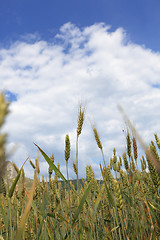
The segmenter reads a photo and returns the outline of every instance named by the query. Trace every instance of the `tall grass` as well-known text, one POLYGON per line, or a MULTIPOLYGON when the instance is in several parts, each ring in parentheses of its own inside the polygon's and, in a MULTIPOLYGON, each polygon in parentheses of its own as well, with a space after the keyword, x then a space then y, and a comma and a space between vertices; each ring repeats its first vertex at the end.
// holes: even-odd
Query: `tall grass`
MULTIPOLYGON (((102 176, 102 181, 96 181, 92 166, 86 165, 86 178, 82 180, 81 185, 78 176, 78 142, 82 129, 82 125, 80 126, 80 121, 84 120, 84 111, 80 108, 78 120, 77 135, 77 139, 76 162, 74 166, 77 173, 77 185, 75 185, 69 180, 68 167, 68 163, 70 156, 70 145, 69 134, 66 135, 65 144, 65 157, 66 164, 67 180, 60 170, 60 167, 55 165, 54 160, 54 154, 50 158, 37 144, 36 146, 48 164, 49 182, 45 181, 43 176, 41 183, 38 176, 40 172, 38 158, 36 159, 34 163, 30 160, 34 173, 34 179, 30 191, 26 187, 26 183, 25 174, 22 166, 20 170, 14 165, 17 175, 9 189, 1 174, 0 215, 0 239, 12 240, 13 239, 47 239, 75 239, 79 240, 98 239, 160 239, 160 180, 157 167, 160 163, 159 157, 160 141, 156 133, 155 136, 155 142, 152 141, 149 147, 144 146, 146 151, 146 156, 138 156, 137 141, 136 131, 131 128, 131 132, 128 131, 126 138, 126 151, 122 156, 118 156, 115 147, 108 166, 106 164, 101 141, 99 137, 97 129, 93 126, 93 131, 97 145, 102 155, 103 166, 99 165, 102 176), (137 164, 138 158, 141 163, 140 169, 137 164)), ((3 116, 1 120, 3 124, 7 111, 7 104, 2 96, 3 101, 0 101, 0 116, 3 116), (6 110, 2 113, 3 106, 6 106, 6 110)), ((4 168, 5 157, 3 153, 0 162, 4 168)), ((4 151, 4 140, 0 147, 0 153, 4 151)))

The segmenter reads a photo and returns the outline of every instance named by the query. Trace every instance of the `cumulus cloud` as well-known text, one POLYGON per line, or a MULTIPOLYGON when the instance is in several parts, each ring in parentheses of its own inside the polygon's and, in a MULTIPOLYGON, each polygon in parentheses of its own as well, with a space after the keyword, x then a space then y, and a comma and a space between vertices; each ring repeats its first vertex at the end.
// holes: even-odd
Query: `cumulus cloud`
MULTIPOLYGON (((16 96, 10 106, 11 113, 7 120, 5 130, 9 133, 8 146, 18 145, 18 150, 11 158, 19 167, 28 155, 33 159, 36 158, 37 152, 33 142, 39 145, 49 156, 53 153, 55 154, 55 163, 60 163, 62 171, 65 175, 64 144, 67 132, 70 137, 72 150, 69 168, 70 168, 70 177, 75 178, 72 166, 73 161, 75 161, 75 147, 77 120, 78 106, 79 102, 86 103, 86 120, 83 129, 82 134, 79 139, 79 155, 80 177, 85 176, 85 168, 86 164, 91 164, 96 172, 96 177, 100 177, 99 165, 102 161, 101 153, 96 145, 91 127, 90 122, 95 123, 104 147, 106 161, 107 163, 112 155, 112 150, 115 146, 119 155, 125 150, 125 142, 122 130, 125 125, 117 108, 117 104, 121 104, 147 143, 152 138, 154 133, 158 133, 160 112, 156 110, 160 108, 160 90, 159 86, 160 66, 160 54, 144 47, 135 44, 127 39, 127 35, 121 27, 112 32, 110 27, 101 23, 86 27, 81 29, 70 23, 66 23, 61 27, 59 32, 54 38, 52 43, 40 39, 32 36, 32 41, 28 41, 24 38, 16 42, 6 49, 0 49, 0 90, 7 91, 9 96, 16 96)), ((43 174, 47 175, 47 166, 43 158, 40 158, 42 170, 43 174)), ((26 167, 26 174, 31 177, 31 171, 28 164, 26 167)))

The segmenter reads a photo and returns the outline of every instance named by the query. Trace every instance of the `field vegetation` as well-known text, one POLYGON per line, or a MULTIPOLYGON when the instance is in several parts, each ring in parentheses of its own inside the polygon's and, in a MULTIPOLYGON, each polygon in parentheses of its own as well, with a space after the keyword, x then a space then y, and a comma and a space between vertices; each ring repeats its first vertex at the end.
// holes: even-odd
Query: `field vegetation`
MULTIPOLYGON (((71 150, 69 135, 67 134, 65 140, 65 152, 64 157, 66 164, 67 179, 60 170, 60 165, 55 166, 54 159, 54 153, 49 157, 39 146, 35 144, 48 164, 48 182, 43 177, 41 182, 39 175, 40 173, 38 157, 34 162, 27 158, 20 169, 14 163, 17 175, 9 188, 4 178, 4 172, 6 160, 5 150, 6 136, 5 134, 0 133, 0 187, 1 191, 0 198, 0 239, 10 240, 17 239, 17 240, 28 239, 46 240, 53 239, 57 240, 62 239, 82 240, 115 239, 160 239, 160 180, 159 176, 160 164, 159 149, 160 151, 160 141, 156 133, 155 140, 150 143, 149 147, 146 147, 141 138, 137 133, 132 125, 128 121, 128 130, 126 134, 126 151, 119 157, 114 147, 109 166, 106 163, 103 152, 103 146, 96 128, 92 126, 96 142, 101 154, 103 165, 99 165, 102 176, 102 181, 96 181, 92 166, 86 165, 86 178, 80 184, 78 172, 80 163, 78 160, 78 149, 79 139, 82 133, 85 114, 85 110, 80 106, 78 118, 76 148, 76 160, 73 164, 73 168, 76 175, 76 186, 69 180, 68 167, 68 162, 70 158, 70 148, 71 150), (26 161, 30 161, 34 172, 34 179, 29 191, 26 186, 25 173, 23 168, 26 161), (145 152, 145 156, 138 156, 137 141, 138 139, 144 148, 145 152)), ((1 129, 8 113, 8 106, 2 93, 0 96, 0 127, 1 129)))

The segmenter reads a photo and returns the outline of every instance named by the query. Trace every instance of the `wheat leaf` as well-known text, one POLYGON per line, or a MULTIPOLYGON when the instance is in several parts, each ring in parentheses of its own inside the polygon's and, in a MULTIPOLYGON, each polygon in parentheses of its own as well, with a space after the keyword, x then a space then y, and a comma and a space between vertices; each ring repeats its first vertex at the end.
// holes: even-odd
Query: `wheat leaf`
POLYGON ((49 165, 55 172, 58 176, 59 177, 64 181, 67 182, 67 181, 63 175, 60 171, 50 159, 47 155, 38 145, 34 143, 37 148, 38 148, 42 155, 49 165))
POLYGON ((22 170, 24 165, 29 158, 30 157, 28 157, 23 164, 21 168, 13 182, 11 188, 10 188, 8 196, 11 198, 13 196, 14 190, 17 184, 20 177, 21 173, 22 170))

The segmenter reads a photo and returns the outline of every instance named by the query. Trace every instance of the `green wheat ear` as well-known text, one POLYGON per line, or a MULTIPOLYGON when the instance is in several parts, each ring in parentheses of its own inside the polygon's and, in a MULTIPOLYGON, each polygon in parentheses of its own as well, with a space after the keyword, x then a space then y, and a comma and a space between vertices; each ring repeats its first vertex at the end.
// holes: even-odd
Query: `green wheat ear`
POLYGON ((137 142, 135 137, 133 136, 132 140, 133 144, 133 149, 134 157, 135 161, 137 161, 138 155, 137 146, 137 142))
POLYGON ((127 154, 130 159, 131 155, 131 141, 129 132, 128 131, 126 139, 127 141, 127 154))
POLYGON ((124 152, 122 156, 123 157, 124 165, 127 172, 129 168, 129 166, 127 158, 126 152, 124 152))
POLYGON ((98 133, 96 128, 94 126, 93 130, 95 139, 98 147, 102 150, 103 146, 102 148, 102 144, 98 133))
POLYGON ((84 122, 85 108, 82 110, 82 106, 80 104, 78 119, 77 133, 77 137, 79 137, 80 133, 81 135, 82 127, 84 122))
POLYGON ((70 157, 70 141, 69 136, 67 133, 65 140, 65 159, 67 163, 70 157))

